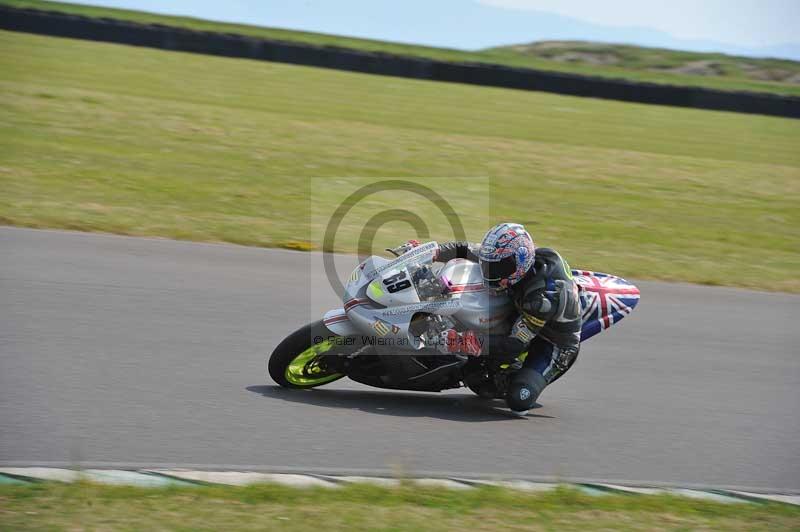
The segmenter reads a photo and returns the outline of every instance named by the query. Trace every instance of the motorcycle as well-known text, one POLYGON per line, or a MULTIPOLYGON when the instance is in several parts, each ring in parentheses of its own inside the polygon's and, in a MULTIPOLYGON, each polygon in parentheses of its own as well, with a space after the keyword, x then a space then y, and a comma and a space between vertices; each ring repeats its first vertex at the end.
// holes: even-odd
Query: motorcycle
MULTIPOLYGON (((494 357, 475 357, 459 354, 443 354, 435 349, 443 331, 452 328, 490 334, 507 334, 518 314, 506 293, 484 288, 479 264, 463 259, 454 259, 444 264, 437 263, 438 242, 432 241, 401 252, 393 260, 371 255, 354 269, 344 286, 343 307, 328 311, 322 319, 301 328, 288 336, 275 349, 268 360, 268 373, 276 383, 286 388, 309 389, 328 384, 344 377, 366 385, 387 389, 436 392, 463 386, 484 397, 506 398, 511 376, 522 367, 527 352, 510 360, 494 357)), ((569 269, 578 286, 583 320, 581 343, 607 329, 632 312, 640 298, 639 289, 624 279, 604 273, 569 269)))

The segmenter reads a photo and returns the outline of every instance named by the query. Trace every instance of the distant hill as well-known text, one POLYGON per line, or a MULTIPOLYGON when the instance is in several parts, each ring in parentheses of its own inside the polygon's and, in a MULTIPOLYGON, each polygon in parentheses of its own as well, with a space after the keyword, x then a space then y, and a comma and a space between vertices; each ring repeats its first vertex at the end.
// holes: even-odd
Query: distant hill
POLYGON ((235 33, 269 39, 273 39, 429 58, 446 61, 490 63, 510 66, 683 86, 697 86, 730 91, 748 91, 800 96, 800 63, 788 60, 758 59, 717 54, 699 53, 621 45, 611 45, 586 42, 543 42, 500 47, 476 51, 468 51, 413 45, 343 36, 240 24, 223 23, 188 17, 164 15, 137 11, 40 0, 0 0, 0 6, 48 10, 92 17, 104 17, 149 24, 155 23, 211 32, 235 33))
POLYGON ((509 54, 549 61, 554 63, 603 67, 611 67, 641 72, 647 72, 736 79, 785 83, 800 86, 800 62, 790 60, 733 56, 723 54, 691 52, 617 44, 608 44, 579 41, 543 41, 531 43, 507 46, 488 49, 489 53, 509 54))

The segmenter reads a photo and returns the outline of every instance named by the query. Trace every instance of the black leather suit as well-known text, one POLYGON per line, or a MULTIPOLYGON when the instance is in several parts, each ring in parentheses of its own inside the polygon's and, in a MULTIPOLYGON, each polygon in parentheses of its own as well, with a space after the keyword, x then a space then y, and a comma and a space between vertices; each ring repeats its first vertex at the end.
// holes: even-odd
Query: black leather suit
MULTIPOLYGON (((519 314, 508 335, 478 335, 483 345, 482 355, 503 359, 511 359, 527 350, 528 354, 523 367, 532 369, 543 377, 545 383, 552 383, 571 367, 578 356, 582 321, 578 286, 574 281, 569 267, 557 252, 548 248, 537 248, 534 265, 523 279, 508 289, 509 295, 513 301, 519 314)), ((441 245, 436 261, 446 262, 455 258, 464 258, 478 263, 477 251, 479 247, 465 242, 449 242, 441 245)))

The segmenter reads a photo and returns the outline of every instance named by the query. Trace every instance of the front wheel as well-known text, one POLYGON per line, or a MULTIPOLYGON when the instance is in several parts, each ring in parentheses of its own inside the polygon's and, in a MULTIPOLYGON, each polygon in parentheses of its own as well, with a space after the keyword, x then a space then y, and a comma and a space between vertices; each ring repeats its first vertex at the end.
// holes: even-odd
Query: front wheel
POLYGON ((284 387, 291 388, 309 389, 329 383, 342 378, 344 374, 335 372, 326 367, 324 354, 329 352, 334 346, 333 335, 320 320, 305 326, 294 332, 286 338, 275 348, 268 361, 268 371, 271 378, 278 384, 284 387))

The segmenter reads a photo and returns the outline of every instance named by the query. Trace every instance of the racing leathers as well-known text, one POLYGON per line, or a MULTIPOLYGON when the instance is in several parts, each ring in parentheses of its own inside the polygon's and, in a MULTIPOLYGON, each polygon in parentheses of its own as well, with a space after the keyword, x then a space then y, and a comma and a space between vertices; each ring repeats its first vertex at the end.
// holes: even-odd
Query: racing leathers
MULTIPOLYGON (((527 351, 522 372, 535 371, 534 377, 541 382, 540 388, 555 381, 574 364, 579 352, 582 320, 578 286, 573 279, 570 268, 557 252, 548 248, 536 248, 533 266, 521 280, 507 289, 510 296, 519 314, 508 335, 469 333, 471 337, 476 337, 481 347, 479 354, 502 360, 510 360, 527 351)), ((462 258, 478 262, 477 247, 466 242, 457 241, 441 244, 436 260, 440 262, 446 262, 455 258, 462 258)))

